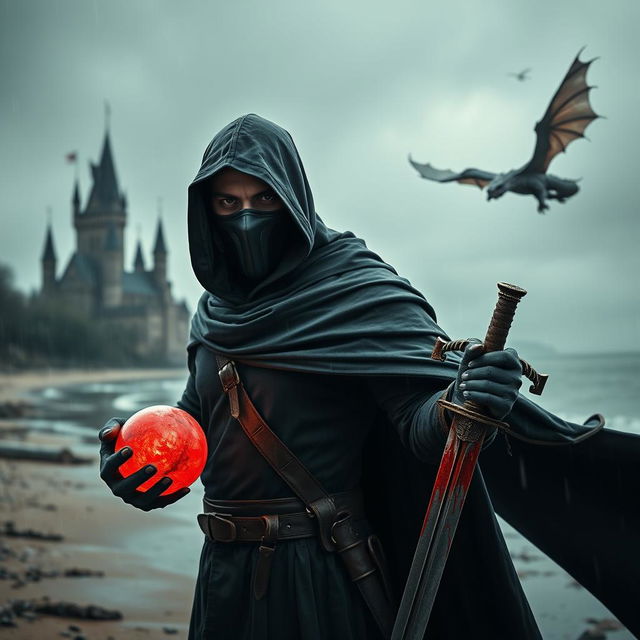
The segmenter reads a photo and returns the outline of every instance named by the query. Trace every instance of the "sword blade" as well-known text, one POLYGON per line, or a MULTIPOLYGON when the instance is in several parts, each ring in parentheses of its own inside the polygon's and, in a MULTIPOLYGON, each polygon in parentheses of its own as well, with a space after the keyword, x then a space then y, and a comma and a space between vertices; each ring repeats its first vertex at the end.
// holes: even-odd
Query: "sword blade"
POLYGON ((392 640, 423 640, 424 635, 442 576, 479 453, 481 449, 484 432, 476 442, 461 441, 456 435, 456 423, 461 418, 455 418, 452 425, 418 542, 392 634, 392 640))
POLYGON ((401 602, 399 607, 394 626, 391 640, 400 640, 404 638, 415 602, 421 579, 427 560, 428 550, 431 545, 437 522, 446 494, 451 477, 458 447, 460 442, 456 436, 454 430, 450 429, 440 465, 425 515, 401 602))

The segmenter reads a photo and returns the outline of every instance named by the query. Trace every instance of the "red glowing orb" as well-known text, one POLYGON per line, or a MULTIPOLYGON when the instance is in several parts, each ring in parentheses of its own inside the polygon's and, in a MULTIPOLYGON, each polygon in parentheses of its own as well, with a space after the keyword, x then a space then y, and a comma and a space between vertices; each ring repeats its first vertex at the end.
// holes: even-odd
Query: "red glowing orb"
POLYGON ((137 488, 144 492, 165 476, 171 478, 174 482, 160 495, 167 495, 190 485, 200 476, 207 458, 207 443, 203 429, 191 415, 178 408, 162 405, 155 405, 143 409, 134 414, 126 421, 117 437, 115 448, 116 452, 127 445, 132 449, 133 455, 119 467, 120 472, 125 478, 148 464, 153 464, 157 469, 157 473, 137 488))

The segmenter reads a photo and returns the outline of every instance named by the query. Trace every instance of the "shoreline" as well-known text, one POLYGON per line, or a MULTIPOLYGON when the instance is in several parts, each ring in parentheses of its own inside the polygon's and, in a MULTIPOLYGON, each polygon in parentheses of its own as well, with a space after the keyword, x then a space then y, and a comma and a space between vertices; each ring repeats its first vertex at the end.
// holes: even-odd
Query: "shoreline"
MULTIPOLYGON (((58 637, 87 640, 159 640, 169 637, 186 638, 201 543, 201 534, 195 522, 200 491, 196 490, 168 509, 143 512, 127 505, 112 495, 99 478, 98 444, 67 434, 26 428, 19 435, 20 441, 67 448, 91 462, 77 465, 0 459, 0 609, 10 601, 29 600, 73 603, 82 607, 96 606, 123 614, 120 620, 90 620, 39 614, 28 618, 15 617, 16 627, 1 626, 3 637, 13 640, 39 640, 58 637), (60 540, 7 536, 7 522, 12 522, 15 530, 62 536, 60 540), (72 575, 75 569, 87 575, 72 575), (174 562, 176 554, 182 562, 174 562)), ((186 377, 186 368, 161 369, 49 370, 0 375, 0 403, 29 403, 29 396, 44 388, 99 382, 186 377)), ((0 419, 0 438, 15 440, 14 418, 0 419)))
POLYGON ((184 375, 185 381, 188 374, 186 367, 175 367, 173 368, 126 368, 84 369, 80 368, 64 369, 57 369, 53 368, 15 372, 0 372, 0 403, 24 401, 26 396, 46 387, 52 386, 59 387, 82 383, 105 382, 112 382, 128 380, 143 380, 160 379, 184 375))

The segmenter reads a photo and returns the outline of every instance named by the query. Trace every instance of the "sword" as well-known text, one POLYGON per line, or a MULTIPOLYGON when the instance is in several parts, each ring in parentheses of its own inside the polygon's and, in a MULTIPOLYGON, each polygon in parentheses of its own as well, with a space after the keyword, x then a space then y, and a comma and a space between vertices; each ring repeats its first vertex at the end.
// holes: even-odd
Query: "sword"
MULTIPOLYGON (((499 427, 508 426, 483 414, 482 407, 472 401, 465 402, 462 406, 443 400, 439 400, 440 405, 455 414, 442 457, 392 633, 391 640, 423 640, 424 635, 467 493, 488 426, 499 427)), ((518 302, 527 293, 524 289, 505 283, 498 283, 499 295, 483 345, 485 352, 503 350, 518 302)), ((548 376, 534 371, 529 364, 521 360, 524 375, 534 381, 530 391, 538 394, 542 392, 548 376)), ((444 360, 444 352, 465 348, 469 341, 446 342, 438 338, 431 357, 444 360)))

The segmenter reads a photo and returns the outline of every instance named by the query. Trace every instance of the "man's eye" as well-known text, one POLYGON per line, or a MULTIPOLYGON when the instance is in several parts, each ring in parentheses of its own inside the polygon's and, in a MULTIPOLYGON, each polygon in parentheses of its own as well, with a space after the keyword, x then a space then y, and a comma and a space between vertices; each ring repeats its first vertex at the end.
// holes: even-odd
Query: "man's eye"
POLYGON ((236 203, 236 199, 234 198, 221 198, 219 201, 220 204, 226 207, 231 207, 235 205, 236 203))
POLYGON ((274 202, 277 198, 277 196, 273 193, 268 193, 266 194, 262 194, 261 199, 268 202, 274 202))

